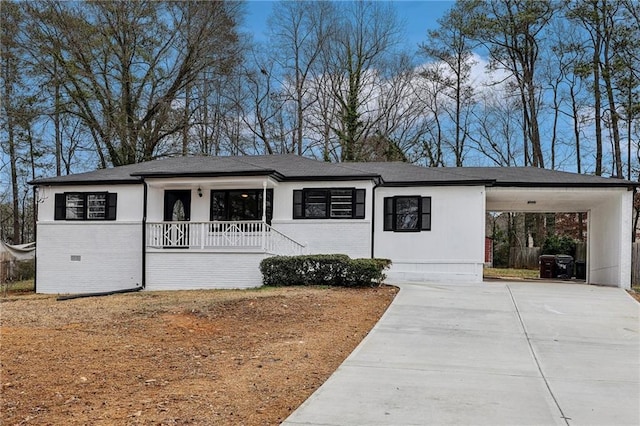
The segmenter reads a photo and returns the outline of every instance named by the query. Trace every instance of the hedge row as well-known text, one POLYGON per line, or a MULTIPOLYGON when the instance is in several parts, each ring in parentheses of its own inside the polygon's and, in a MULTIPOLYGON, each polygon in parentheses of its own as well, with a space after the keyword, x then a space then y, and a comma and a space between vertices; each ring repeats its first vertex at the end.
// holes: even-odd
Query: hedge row
POLYGON ((263 284, 269 286, 320 285, 351 287, 378 285, 385 279, 384 270, 390 267, 391 261, 387 259, 352 259, 345 255, 306 255, 302 256, 277 256, 266 258, 261 262, 260 267, 263 277, 263 284))

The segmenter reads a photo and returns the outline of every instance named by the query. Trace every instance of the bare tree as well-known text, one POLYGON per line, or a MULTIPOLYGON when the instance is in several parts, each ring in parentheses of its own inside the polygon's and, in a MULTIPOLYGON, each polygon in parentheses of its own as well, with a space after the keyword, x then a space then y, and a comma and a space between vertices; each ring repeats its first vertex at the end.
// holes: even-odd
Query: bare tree
POLYGON ((387 4, 379 2, 361 2, 341 3, 335 32, 323 52, 323 65, 330 79, 330 89, 333 97, 339 108, 338 115, 331 125, 338 138, 341 150, 340 161, 357 161, 357 147, 371 133, 375 131, 379 116, 369 109, 373 106, 369 102, 378 94, 375 88, 374 80, 391 58, 392 51, 398 42, 399 27, 394 10, 387 4))
POLYGON ((545 167, 539 126, 540 94, 536 70, 539 64, 540 43, 547 25, 554 15, 557 6, 551 1, 494 0, 483 2, 472 0, 468 2, 472 7, 473 13, 469 15, 469 34, 483 44, 490 52, 493 66, 501 68, 510 73, 520 96, 525 165, 531 164, 536 167, 545 167), (529 156, 529 146, 531 146, 531 152, 529 156))
POLYGON ((522 158, 522 148, 513 142, 518 139, 518 133, 522 125, 518 118, 518 108, 514 101, 504 94, 496 91, 485 91, 480 98, 480 106, 474 110, 474 126, 469 136, 473 144, 473 148, 485 158, 490 160, 491 165, 500 166, 520 166, 524 164, 517 159, 522 158))
POLYGON ((430 136, 437 123, 437 117, 431 108, 433 99, 438 95, 429 90, 429 82, 421 79, 409 56, 400 56, 394 65, 390 66, 388 76, 378 83, 379 96, 376 98, 378 119, 375 137, 369 140, 379 142, 370 148, 366 142, 362 149, 375 152, 378 159, 410 161, 417 162, 427 158, 427 163, 431 165, 442 165, 442 149, 431 150, 430 136))
POLYGON ((587 41, 584 45, 591 53, 591 61, 576 64, 575 72, 584 78, 591 74, 594 105, 594 117, 596 144, 596 175, 601 175, 603 170, 603 123, 608 124, 614 156, 613 161, 613 168, 617 176, 624 176, 623 170, 620 143, 619 123, 620 119, 613 84, 616 73, 614 65, 617 56, 614 47, 617 25, 616 21, 620 6, 620 2, 616 0, 585 0, 575 4, 571 4, 567 11, 567 16, 575 22, 579 23, 588 36, 587 41), (603 106, 603 90, 606 104, 603 106), (605 123, 606 118, 609 122, 605 123))
POLYGON ((80 118, 93 137, 97 151, 104 152, 102 166, 128 164, 153 158, 160 143, 182 131, 190 123, 176 117, 174 110, 182 97, 184 106, 185 91, 205 69, 216 69, 222 72, 234 61, 235 27, 235 10, 226 2, 199 3, 195 8, 187 2, 162 2, 144 1, 124 3, 103 2, 93 3, 63 3, 51 1, 30 4, 30 11, 34 19, 34 39, 39 39, 43 55, 55 57, 61 86, 72 102, 68 112, 80 118))
POLYGON ((421 51, 429 58, 441 63, 444 67, 429 67, 423 75, 426 79, 439 80, 447 87, 443 92, 452 101, 452 108, 445 107, 445 111, 453 123, 454 127, 454 135, 451 144, 455 158, 455 166, 462 166, 465 153, 465 147, 469 132, 469 108, 474 102, 474 91, 470 81, 470 74, 473 63, 472 53, 475 43, 470 39, 466 29, 466 24, 469 3, 461 2, 455 4, 439 22, 439 29, 428 31, 428 41, 421 45, 421 51))
POLYGON ((292 124, 292 150, 301 156, 304 152, 305 124, 305 113, 315 100, 311 88, 310 79, 319 74, 313 70, 318 68, 321 54, 332 33, 335 16, 335 9, 331 2, 279 2, 274 5, 273 12, 269 19, 269 24, 271 31, 270 43, 273 48, 274 58, 283 76, 281 84, 286 101, 291 101, 293 105, 292 124))

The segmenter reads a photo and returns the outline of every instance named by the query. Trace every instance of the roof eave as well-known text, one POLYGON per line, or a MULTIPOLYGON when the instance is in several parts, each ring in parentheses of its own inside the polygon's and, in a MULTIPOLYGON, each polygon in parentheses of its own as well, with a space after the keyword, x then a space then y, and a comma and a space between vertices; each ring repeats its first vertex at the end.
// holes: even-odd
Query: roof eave
POLYGON ((624 182, 599 182, 595 183, 579 182, 570 183, 552 182, 497 182, 492 186, 497 187, 509 187, 532 188, 624 188, 631 189, 640 186, 640 183, 626 181, 624 182))
POLYGON ((315 182, 320 181, 351 181, 368 180, 372 180, 376 182, 376 183, 381 181, 381 177, 378 175, 361 175, 359 176, 287 176, 283 178, 283 181, 292 182, 298 181, 302 182, 307 181, 311 181, 315 182))
POLYGON ((393 187, 404 187, 429 186, 492 186, 495 182, 491 180, 461 180, 443 181, 437 180, 439 181, 397 181, 383 182, 380 186, 393 187))
POLYGON ((277 180, 280 181, 284 180, 284 176, 280 173, 274 170, 251 170, 253 171, 233 172, 149 172, 133 173, 132 176, 139 176, 142 178, 175 178, 179 177, 202 178, 210 178, 221 177, 236 176, 240 177, 245 176, 265 176, 272 177, 277 180))
POLYGON ((66 180, 62 181, 51 180, 47 178, 45 179, 38 179, 27 182, 27 184, 34 186, 79 186, 102 185, 112 185, 141 184, 143 180, 139 178, 123 179, 105 179, 93 180, 71 181, 66 180))

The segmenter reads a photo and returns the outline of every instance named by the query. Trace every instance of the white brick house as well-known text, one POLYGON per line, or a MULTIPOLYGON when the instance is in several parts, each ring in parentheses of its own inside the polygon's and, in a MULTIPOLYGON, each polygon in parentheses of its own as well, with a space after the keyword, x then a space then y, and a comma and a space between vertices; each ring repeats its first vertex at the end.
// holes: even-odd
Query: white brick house
POLYGON ((39 293, 97 293, 142 287, 146 289, 244 288, 262 285, 258 264, 264 257, 281 254, 344 253, 352 257, 381 257, 393 260, 388 282, 445 280, 481 282, 484 259, 485 211, 589 212, 589 243, 587 282, 625 287, 630 286, 630 234, 634 182, 529 168, 426 168, 403 163, 326 163, 291 155, 228 157, 181 157, 34 181, 38 193, 37 256, 36 288, 39 293))

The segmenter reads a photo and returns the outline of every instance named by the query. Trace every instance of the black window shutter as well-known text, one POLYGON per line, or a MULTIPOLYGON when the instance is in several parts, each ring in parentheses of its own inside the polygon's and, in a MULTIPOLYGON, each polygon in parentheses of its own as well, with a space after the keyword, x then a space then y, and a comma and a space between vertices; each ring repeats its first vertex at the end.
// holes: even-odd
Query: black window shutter
POLYGON ((66 198, 64 193, 55 193, 55 205, 54 220, 66 220, 66 198))
POLYGON ((272 224, 271 223, 273 216, 273 189, 267 189, 267 203, 266 219, 268 224, 272 224))
POLYGON ((364 219, 365 215, 365 203, 366 189, 355 189, 355 206, 353 218, 357 219, 364 219))
POLYGON ((394 211, 393 207, 394 203, 394 197, 388 197, 384 199, 384 231, 393 231, 394 227, 394 211))
POLYGON ((295 219, 304 218, 303 211, 303 191, 301 190, 294 190, 293 193, 293 218, 295 219))
POLYGON ((431 197, 421 197, 421 230, 431 231, 431 197))
POLYGON ((107 196, 107 211, 106 220, 116 220, 117 210, 117 193, 108 193, 107 196))

